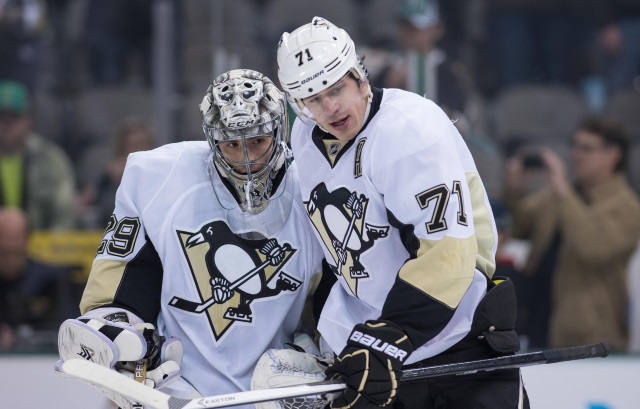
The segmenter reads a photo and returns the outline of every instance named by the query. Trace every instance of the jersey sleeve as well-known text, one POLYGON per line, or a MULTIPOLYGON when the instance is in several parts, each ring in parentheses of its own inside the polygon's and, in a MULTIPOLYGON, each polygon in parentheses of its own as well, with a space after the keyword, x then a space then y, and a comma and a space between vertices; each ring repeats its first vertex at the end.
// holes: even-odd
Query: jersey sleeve
POLYGON ((143 178, 145 166, 134 157, 130 156, 125 169, 122 181, 116 193, 115 208, 98 249, 81 301, 80 308, 83 314, 97 307, 119 307, 129 310, 147 322, 154 322, 160 310, 160 301, 163 272, 162 263, 153 243, 149 239, 141 212, 146 194, 142 187, 147 182, 147 178, 143 178))
POLYGON ((433 105, 424 119, 424 127, 399 119, 397 125, 401 131, 391 146, 382 144, 372 156, 380 159, 377 163, 383 163, 372 172, 372 181, 383 197, 390 223, 399 230, 403 243, 410 256, 397 273, 396 279, 384 303, 381 318, 397 323, 406 331, 416 348, 438 335, 447 325, 474 278, 476 267, 491 277, 495 268, 495 228, 485 192, 470 155, 456 128, 441 110, 433 105))

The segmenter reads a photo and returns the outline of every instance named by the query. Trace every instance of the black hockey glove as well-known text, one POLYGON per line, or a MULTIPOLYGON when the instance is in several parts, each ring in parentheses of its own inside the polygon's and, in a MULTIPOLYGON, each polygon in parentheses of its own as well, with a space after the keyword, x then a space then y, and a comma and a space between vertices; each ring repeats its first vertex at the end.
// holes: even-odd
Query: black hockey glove
POLYGON ((355 326, 348 340, 347 345, 331 366, 326 371, 327 379, 343 378, 348 387, 343 394, 339 396, 332 402, 331 407, 335 409, 346 409, 350 408, 361 409, 371 405, 382 406, 387 406, 392 404, 396 397, 398 384, 402 375, 402 366, 413 350, 410 340, 400 328, 388 321, 368 321, 364 324, 359 324, 355 326))

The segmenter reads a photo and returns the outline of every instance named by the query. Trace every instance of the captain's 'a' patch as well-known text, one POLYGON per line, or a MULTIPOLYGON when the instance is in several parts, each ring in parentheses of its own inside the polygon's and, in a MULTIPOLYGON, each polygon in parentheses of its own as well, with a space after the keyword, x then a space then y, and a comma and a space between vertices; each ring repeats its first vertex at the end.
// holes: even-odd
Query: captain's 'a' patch
POLYGON ((276 239, 245 240, 233 234, 227 225, 221 221, 215 221, 204 225, 198 232, 177 231, 178 236, 195 282, 200 296, 199 300, 187 300, 174 295, 168 305, 189 313, 208 315, 214 338, 218 341, 236 322, 252 323, 254 319, 250 303, 254 300, 276 296, 282 292, 295 292, 303 281, 285 272, 283 268, 296 250, 287 243, 279 243, 276 239))
POLYGON ((376 240, 386 237, 390 226, 378 226, 365 222, 367 206, 370 199, 342 187, 330 192, 324 183, 320 183, 311 192, 309 200, 305 203, 308 216, 319 233, 334 262, 331 267, 335 275, 342 275, 352 292, 358 296, 358 280, 370 277, 367 268, 360 262, 360 256, 374 246, 376 240))

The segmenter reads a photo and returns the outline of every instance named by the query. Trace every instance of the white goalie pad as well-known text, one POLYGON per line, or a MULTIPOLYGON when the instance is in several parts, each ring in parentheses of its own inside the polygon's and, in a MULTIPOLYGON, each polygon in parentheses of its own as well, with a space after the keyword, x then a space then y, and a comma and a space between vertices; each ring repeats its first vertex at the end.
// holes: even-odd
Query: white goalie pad
MULTIPOLYGON (((265 352, 258 361, 252 377, 251 390, 267 389, 322 381, 325 377, 324 372, 331 362, 327 357, 321 357, 291 349, 270 349, 265 352)), ((312 409, 321 408, 327 405, 328 401, 324 396, 308 396, 300 398, 285 399, 280 401, 266 402, 256 404, 257 409, 282 409, 307 408, 312 409)))

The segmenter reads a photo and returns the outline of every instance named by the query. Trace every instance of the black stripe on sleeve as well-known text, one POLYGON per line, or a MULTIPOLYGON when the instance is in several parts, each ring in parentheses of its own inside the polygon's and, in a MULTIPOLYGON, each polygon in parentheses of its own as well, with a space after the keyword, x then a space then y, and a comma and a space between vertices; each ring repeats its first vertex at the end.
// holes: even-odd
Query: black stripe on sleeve
POLYGON ((163 267, 159 256, 148 236, 145 236, 146 242, 144 246, 132 260, 128 262, 118 289, 116 292, 112 306, 126 309, 136 314, 145 322, 154 323, 160 310, 160 304, 163 276, 163 267))

